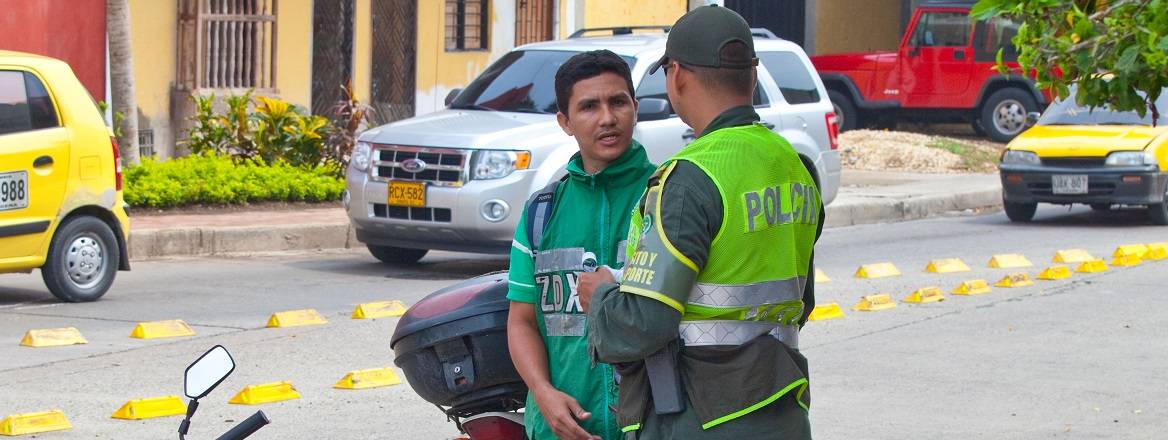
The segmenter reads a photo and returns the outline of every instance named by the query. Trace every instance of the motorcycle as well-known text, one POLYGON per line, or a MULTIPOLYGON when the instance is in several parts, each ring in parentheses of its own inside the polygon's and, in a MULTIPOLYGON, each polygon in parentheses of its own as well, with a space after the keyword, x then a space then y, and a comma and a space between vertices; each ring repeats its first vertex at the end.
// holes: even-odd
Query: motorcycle
MULTIPOLYGON (((199 400, 207 395, 227 378, 235 370, 235 363, 229 352, 222 346, 216 345, 201 356, 186 368, 184 380, 184 391, 187 397, 191 399, 188 404, 185 418, 180 424, 178 431, 180 440, 185 440, 191 424, 191 419, 199 407, 199 400)), ((271 422, 262 411, 258 411, 219 437, 218 440, 241 440, 246 438, 271 422)))
POLYGON ((507 272, 502 272, 477 277, 436 291, 411 306, 400 319, 389 344, 395 353, 395 363, 403 372, 409 385, 419 396, 438 407, 458 429, 472 440, 517 440, 526 439, 521 410, 525 405, 527 388, 511 362, 507 342, 506 325, 510 303, 507 297, 507 272))

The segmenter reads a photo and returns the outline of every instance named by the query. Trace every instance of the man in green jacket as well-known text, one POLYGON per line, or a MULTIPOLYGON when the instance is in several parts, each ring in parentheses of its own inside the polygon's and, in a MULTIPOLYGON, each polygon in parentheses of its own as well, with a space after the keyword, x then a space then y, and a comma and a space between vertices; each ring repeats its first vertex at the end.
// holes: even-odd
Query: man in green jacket
POLYGON ((695 9, 679 19, 669 33, 664 57, 650 70, 665 69, 667 92, 676 114, 700 136, 661 166, 651 179, 630 225, 628 262, 619 285, 603 270, 580 278, 580 297, 588 313, 590 348, 599 361, 616 364, 621 376, 617 420, 628 437, 650 439, 810 439, 807 360, 798 352, 798 333, 814 305, 812 250, 823 225, 823 210, 816 183, 788 142, 762 125, 751 104, 757 63, 750 31, 743 17, 724 7, 710 6, 695 9))
POLYGON ((629 216, 654 166, 648 161, 644 148, 632 139, 637 107, 628 64, 611 51, 593 51, 575 55, 558 69, 555 80, 559 123, 567 134, 574 137, 580 150, 567 165, 567 177, 539 192, 530 199, 516 232, 510 259, 508 341, 513 362, 529 389, 525 415, 526 431, 530 439, 615 439, 621 436, 615 417, 608 408, 616 403, 617 391, 611 366, 591 363, 587 350, 587 319, 578 297, 576 288, 578 275, 601 266, 622 267, 629 216))

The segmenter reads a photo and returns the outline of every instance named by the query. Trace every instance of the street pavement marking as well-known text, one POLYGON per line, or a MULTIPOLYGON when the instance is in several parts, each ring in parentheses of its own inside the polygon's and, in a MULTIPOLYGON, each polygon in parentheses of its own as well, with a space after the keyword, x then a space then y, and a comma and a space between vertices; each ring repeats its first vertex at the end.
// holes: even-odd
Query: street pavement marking
POLYGON ((274 313, 269 319, 267 323, 267 327, 272 328, 276 328, 326 324, 327 320, 314 309, 303 309, 301 310, 294 310, 274 313))
POLYGON ((964 263, 960 258, 944 258, 930 261, 926 267, 924 272, 933 273, 946 273, 967 272, 971 271, 970 267, 964 263))
POLYGON ((896 302, 887 294, 876 294, 864 296, 861 299, 852 309, 856 311, 878 311, 891 309, 897 306, 896 302))
POLYGON ((64 328, 42 329, 29 330, 22 340, 20 345, 31 347, 48 347, 87 344, 88 342, 75 327, 68 327, 64 328))
POLYGON ((16 436, 72 429, 72 427, 61 410, 54 409, 49 411, 9 415, 0 422, 0 435, 11 436, 16 436))
POLYGON ((1111 264, 1112 266, 1127 267, 1132 267, 1140 265, 1143 262, 1139 255, 1140 254, 1127 254, 1116 256, 1113 260, 1111 264))
POLYGON ((1087 250, 1081 249, 1066 249, 1057 251, 1051 262, 1060 263, 1080 263, 1096 259, 1087 250))
POLYGON ((1047 268, 1038 274, 1037 278, 1040 280, 1057 280, 1069 278, 1073 275, 1070 270, 1066 265, 1056 265, 1047 268))
POLYGON ((996 287, 1011 288, 1025 287, 1034 285, 1034 283, 1027 273, 1021 272, 1023 273, 1013 273, 1006 276, 996 283, 995 284, 996 287))
POLYGON ((815 283, 818 284, 830 283, 832 281, 823 270, 817 268, 815 271, 815 283))
POLYGON ((302 397, 289 381, 282 381, 264 384, 246 386, 228 402, 232 404, 241 404, 252 405, 282 401, 296 399, 302 397))
POLYGON ((818 321, 845 318, 845 315, 838 303, 827 303, 825 304, 816 305, 809 317, 809 321, 818 321))
POLYGON ((945 299, 942 290, 938 287, 933 286, 919 289, 903 299, 904 302, 915 303, 930 303, 944 301, 945 299))
POLYGON ((131 333, 131 338, 144 339, 152 339, 178 337, 195 336, 195 333, 184 320, 166 320, 162 321, 143 322, 137 324, 131 333))
POLYGON ((1081 273, 1095 273, 1108 271, 1109 268, 1105 261, 1101 259, 1090 260, 1092 261, 1083 262, 1077 267, 1075 271, 1081 273))
POLYGON ((400 384, 401 382, 396 373, 392 368, 376 368, 348 372, 343 378, 334 385, 334 388, 343 389, 364 389, 388 386, 400 384))
POLYGON ((1141 256, 1145 260, 1161 260, 1168 259, 1168 243, 1152 243, 1148 245, 1148 250, 1141 256))
POLYGON ((988 293, 992 290, 984 279, 967 280, 960 284, 952 293, 956 295, 978 295, 988 293))
POLYGON ((901 272, 896 267, 893 263, 887 262, 883 263, 879 263, 862 265, 855 274, 855 278, 878 278, 900 276, 901 272))
POLYGON ((385 301, 360 304, 354 310, 351 317, 353 319, 368 319, 394 317, 398 317, 403 315, 407 309, 401 301, 395 300, 390 301, 385 301))
POLYGON ((1146 244, 1124 244, 1126 245, 1121 245, 1114 251, 1112 256, 1117 258, 1129 255, 1133 255, 1140 256, 1147 252, 1148 248, 1146 244))
POLYGON ((179 415, 185 415, 186 409, 180 397, 176 395, 168 395, 170 396, 155 397, 128 401, 123 406, 113 413, 112 418, 128 420, 138 420, 179 415))
POLYGON ((1032 267, 1033 265, 1023 254, 997 254, 992 257, 988 264, 990 268, 1013 268, 1032 267))

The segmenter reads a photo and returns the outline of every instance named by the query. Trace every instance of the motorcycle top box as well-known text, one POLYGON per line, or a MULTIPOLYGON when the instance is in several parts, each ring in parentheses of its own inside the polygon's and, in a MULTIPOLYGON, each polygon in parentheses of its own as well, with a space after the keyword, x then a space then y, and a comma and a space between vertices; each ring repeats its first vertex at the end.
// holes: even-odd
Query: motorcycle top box
POLYGON ((395 354, 395 364, 402 369, 410 386, 419 396, 436 405, 450 407, 446 414, 457 417, 466 417, 484 412, 516 410, 524 406, 527 389, 514 367, 509 354, 506 331, 509 302, 507 298, 507 274, 503 272, 481 276, 436 291, 411 306, 399 320, 391 340, 391 347, 395 354))

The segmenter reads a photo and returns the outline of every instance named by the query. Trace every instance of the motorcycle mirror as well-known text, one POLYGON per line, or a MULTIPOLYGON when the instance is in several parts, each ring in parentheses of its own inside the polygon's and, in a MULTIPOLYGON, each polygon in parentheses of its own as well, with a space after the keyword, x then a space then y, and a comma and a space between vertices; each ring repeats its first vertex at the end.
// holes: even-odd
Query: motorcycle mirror
POLYGON ((197 400, 205 396, 216 387, 234 371, 235 364, 229 352, 222 346, 216 345, 187 367, 185 374, 184 386, 187 397, 197 400))

